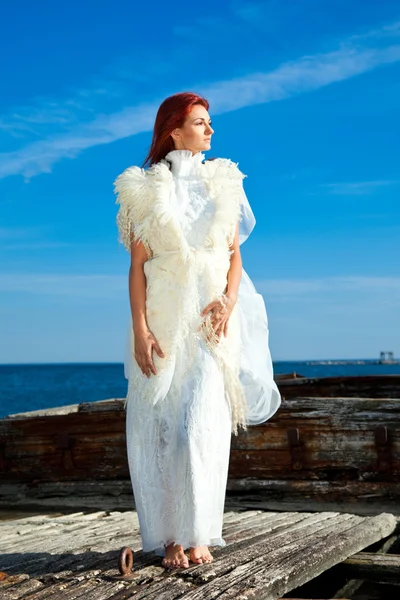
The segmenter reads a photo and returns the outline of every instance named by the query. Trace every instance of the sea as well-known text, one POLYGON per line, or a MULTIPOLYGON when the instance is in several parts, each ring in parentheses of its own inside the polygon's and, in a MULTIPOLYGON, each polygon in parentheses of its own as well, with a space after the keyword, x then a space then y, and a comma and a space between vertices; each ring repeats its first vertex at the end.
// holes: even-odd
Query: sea
MULTIPOLYGON (((124 367, 122 363, 65 363, 61 364, 32 364, 0 365, 0 419, 10 414, 113 398, 125 398, 127 390, 127 381, 124 376, 124 367)), ((339 360, 320 361, 279 361, 274 363, 275 374, 294 373, 308 377, 355 376, 392 374, 400 376, 400 362, 393 364, 380 364, 375 360, 339 360)))

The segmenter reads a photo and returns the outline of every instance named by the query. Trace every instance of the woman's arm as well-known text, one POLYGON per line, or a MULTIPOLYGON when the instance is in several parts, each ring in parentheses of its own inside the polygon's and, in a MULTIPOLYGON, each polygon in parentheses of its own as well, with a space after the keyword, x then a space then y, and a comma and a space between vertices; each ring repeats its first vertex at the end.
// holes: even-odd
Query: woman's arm
POLYGON ((129 272, 129 291, 130 305, 132 317, 133 329, 138 334, 143 331, 148 331, 146 316, 146 277, 144 273, 144 264, 148 259, 148 255, 144 245, 141 241, 131 241, 131 262, 129 272))
POLYGON ((151 373, 157 375, 153 360, 152 352, 153 348, 159 356, 163 358, 164 354, 159 345, 155 337, 148 327, 146 316, 146 277, 144 271, 144 264, 148 259, 148 254, 144 244, 140 241, 131 241, 131 263, 129 271, 129 293, 135 344, 134 353, 135 359, 144 374, 149 378, 151 373))
POLYGON ((230 248, 235 252, 231 255, 230 263, 230 267, 227 275, 228 283, 226 287, 225 295, 236 303, 238 295, 238 291, 241 279, 242 273, 242 262, 239 241, 239 223, 237 223, 235 235, 233 243, 230 248))

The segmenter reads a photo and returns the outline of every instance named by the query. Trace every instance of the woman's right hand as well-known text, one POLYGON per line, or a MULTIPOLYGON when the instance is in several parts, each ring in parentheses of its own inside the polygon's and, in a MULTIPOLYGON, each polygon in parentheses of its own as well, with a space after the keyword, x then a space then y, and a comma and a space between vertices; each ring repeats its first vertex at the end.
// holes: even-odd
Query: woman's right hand
POLYGON ((152 332, 148 329, 141 329, 134 332, 135 347, 134 352, 135 359, 143 373, 149 378, 151 372, 156 375, 156 370, 153 362, 152 353, 153 348, 162 359, 165 356, 152 332))

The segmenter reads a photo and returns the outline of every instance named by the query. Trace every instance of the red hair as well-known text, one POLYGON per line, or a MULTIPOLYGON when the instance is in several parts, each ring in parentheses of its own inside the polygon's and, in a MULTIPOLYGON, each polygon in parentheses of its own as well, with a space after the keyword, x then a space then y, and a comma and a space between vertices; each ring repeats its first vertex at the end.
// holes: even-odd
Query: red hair
POLYGON ((209 109, 209 102, 204 98, 194 93, 188 92, 181 92, 168 97, 163 101, 158 110, 155 121, 152 140, 150 148, 142 167, 156 163, 165 157, 168 152, 175 149, 171 133, 174 129, 182 127, 193 106, 200 104, 207 110, 209 109))

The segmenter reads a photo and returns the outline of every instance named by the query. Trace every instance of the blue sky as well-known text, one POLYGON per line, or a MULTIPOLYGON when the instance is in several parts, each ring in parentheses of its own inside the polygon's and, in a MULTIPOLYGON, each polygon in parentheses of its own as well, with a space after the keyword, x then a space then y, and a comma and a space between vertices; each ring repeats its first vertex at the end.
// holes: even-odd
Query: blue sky
POLYGON ((128 2, 71 2, 49 8, 48 2, 8 4, 0 28, 3 85, 0 100, 0 363, 100 361, 122 361, 129 307, 126 282, 130 256, 117 241, 113 179, 129 165, 141 165, 151 140, 151 131, 157 109, 164 98, 179 91, 194 91, 208 98, 215 132, 209 156, 231 157, 248 177, 243 182, 258 223, 242 249, 243 265, 267 303, 271 349, 274 360, 377 357, 380 350, 391 350, 400 357, 400 210, 399 206, 400 11, 398 2, 311 0, 252 2, 153 3, 142 6, 128 2))

